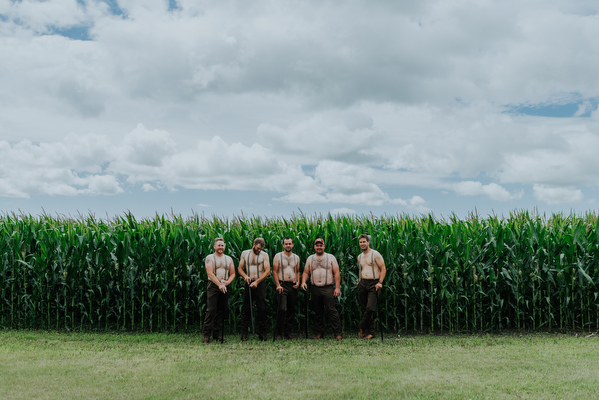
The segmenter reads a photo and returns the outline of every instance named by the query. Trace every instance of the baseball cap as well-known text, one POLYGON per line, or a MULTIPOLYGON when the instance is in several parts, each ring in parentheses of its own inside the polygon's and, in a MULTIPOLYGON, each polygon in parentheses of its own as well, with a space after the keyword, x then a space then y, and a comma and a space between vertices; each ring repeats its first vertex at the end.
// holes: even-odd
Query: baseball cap
POLYGON ((317 238, 314 243, 314 244, 318 244, 319 243, 324 245, 324 240, 321 238, 317 238))

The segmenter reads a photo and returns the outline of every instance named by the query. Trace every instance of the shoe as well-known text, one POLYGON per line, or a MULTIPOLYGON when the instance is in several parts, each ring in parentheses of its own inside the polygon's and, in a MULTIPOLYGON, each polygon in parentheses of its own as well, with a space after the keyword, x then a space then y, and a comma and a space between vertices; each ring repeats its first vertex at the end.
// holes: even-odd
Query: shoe
POLYGON ((370 334, 369 334, 366 336, 362 338, 366 340, 374 339, 375 337, 374 335, 370 334))
POLYGON ((246 341, 248 340, 247 335, 241 335, 241 341, 246 341))
POLYGON ((288 335, 285 335, 286 339, 291 340, 296 339, 295 337, 290 334, 286 334, 288 335))
POLYGON ((267 341, 267 337, 264 335, 259 335, 259 340, 262 341, 267 341))
POLYGON ((336 335, 335 338, 337 340, 341 340, 343 339, 342 335, 338 334, 340 335, 336 335))
POLYGON ((315 334, 314 339, 321 339, 323 338, 323 334, 320 334, 320 333, 316 335, 315 334))
POLYGON ((210 342, 210 338, 208 337, 204 337, 203 342, 204 343, 208 343, 210 342))
POLYGON ((281 335, 277 335, 275 338, 275 341, 279 341, 282 340, 282 336, 281 335))
POLYGON ((359 336, 360 338, 364 338, 365 336, 364 331, 361 327, 359 330, 359 336))

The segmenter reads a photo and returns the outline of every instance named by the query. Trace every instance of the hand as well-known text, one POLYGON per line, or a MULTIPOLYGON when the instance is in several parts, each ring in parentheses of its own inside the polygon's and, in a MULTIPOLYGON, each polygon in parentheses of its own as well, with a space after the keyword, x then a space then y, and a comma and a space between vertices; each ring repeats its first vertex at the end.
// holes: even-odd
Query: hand
POLYGON ((360 282, 359 279, 356 283, 356 287, 358 287, 360 282))
POLYGON ((375 290, 377 291, 381 289, 382 289, 383 286, 380 282, 375 285, 375 290))
POLYGON ((227 292, 227 288, 225 284, 223 283, 222 283, 219 285, 219 289, 223 294, 227 292))
POLYGON ((250 285, 251 281, 250 277, 248 276, 246 276, 245 279, 246 284, 250 285))
POLYGON ((299 282, 294 285, 293 286, 294 289, 297 289, 299 286, 300 285, 299 282))
POLYGON ((301 286, 302 290, 306 291, 307 289, 307 285, 306 283, 302 283, 301 286))
POLYGON ((251 288, 256 288, 258 284, 258 282, 257 281, 253 281, 249 286, 251 288))
POLYGON ((336 288, 334 291, 334 297, 339 297, 340 295, 340 289, 336 288))
POLYGON ((283 290, 284 290, 282 286, 280 286, 280 285, 276 287, 276 290, 279 294, 283 292, 283 290))

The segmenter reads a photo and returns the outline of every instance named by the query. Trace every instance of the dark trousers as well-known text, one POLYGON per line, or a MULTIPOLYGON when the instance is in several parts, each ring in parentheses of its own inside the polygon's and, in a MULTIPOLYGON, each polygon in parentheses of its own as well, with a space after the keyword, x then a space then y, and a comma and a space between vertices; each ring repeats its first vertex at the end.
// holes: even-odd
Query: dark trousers
POLYGON ((277 332, 278 335, 288 335, 291 333, 293 326, 293 321, 295 317, 295 309, 297 298, 297 289, 293 289, 293 282, 279 282, 283 288, 283 291, 280 295, 279 313, 278 317, 277 332))
POLYGON ((311 306, 315 314, 314 323, 314 334, 324 334, 325 328, 324 315, 326 314, 328 320, 332 328, 334 335, 341 335, 342 332, 340 319, 335 304, 334 289, 334 285, 329 285, 320 287, 312 285, 310 286, 311 300, 311 306))
MULTIPOLYGON (((254 314, 257 318, 258 323, 257 326, 258 334, 262 336, 266 336, 266 285, 265 281, 260 282, 256 288, 252 288, 252 301, 256 306, 256 313, 254 314)), ((249 285, 245 282, 244 289, 244 299, 240 324, 241 335, 246 335, 251 322, 249 291, 250 290, 249 285)))
POLYGON ((358 286, 358 292, 361 310, 362 312, 362 318, 359 327, 364 330, 365 334, 374 336, 376 332, 375 327, 374 313, 376 311, 378 299, 377 292, 375 287, 378 281, 377 279, 361 279, 358 286))
POLYGON ((222 293, 217 286, 213 282, 209 282, 207 288, 207 309, 206 311, 203 329, 204 337, 208 337, 212 336, 215 338, 220 337, 223 325, 224 316, 228 302, 228 289, 226 293, 222 293))

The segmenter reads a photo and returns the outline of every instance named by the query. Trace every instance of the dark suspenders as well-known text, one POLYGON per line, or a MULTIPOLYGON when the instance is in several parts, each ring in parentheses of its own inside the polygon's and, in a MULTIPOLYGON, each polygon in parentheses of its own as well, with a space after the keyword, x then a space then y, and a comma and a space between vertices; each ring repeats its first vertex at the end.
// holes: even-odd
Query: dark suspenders
MULTIPOLYGON (((376 273, 375 275, 374 262, 374 250, 371 249, 371 265, 373 274, 373 278, 371 279, 375 279, 376 273)), ((359 279, 361 279, 361 270, 360 259, 362 255, 361 253, 358 257, 359 267, 359 279)))
MULTIPOLYGON (((225 255, 223 255, 225 260, 225 280, 227 280, 229 276, 229 271, 227 263, 227 256, 225 255)), ((211 254, 213 255, 214 269, 214 275, 217 276, 216 271, 217 266, 216 265, 216 259, 215 254, 211 254)))
MULTIPOLYGON (((250 274, 250 257, 252 250, 248 251, 247 263, 248 277, 250 274)), ((256 258, 257 277, 256 279, 258 279, 260 277, 259 268, 259 260, 260 254, 258 254, 256 258)))

